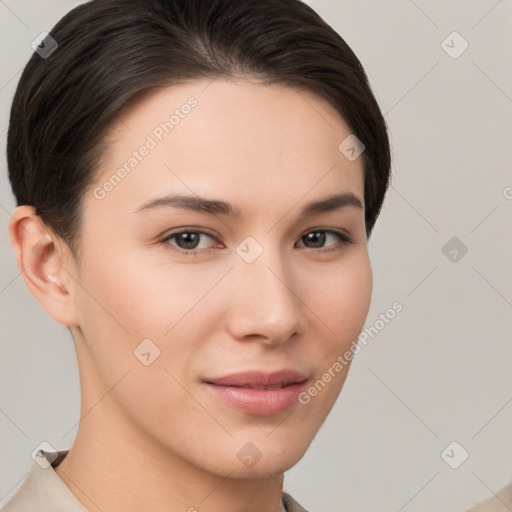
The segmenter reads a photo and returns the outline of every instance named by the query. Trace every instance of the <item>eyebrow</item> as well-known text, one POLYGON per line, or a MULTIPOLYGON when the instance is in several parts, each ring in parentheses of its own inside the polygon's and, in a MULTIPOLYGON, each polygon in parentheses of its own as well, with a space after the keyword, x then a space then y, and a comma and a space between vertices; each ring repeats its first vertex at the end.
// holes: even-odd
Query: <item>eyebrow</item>
MULTIPOLYGON (((200 197, 196 195, 191 196, 187 195, 178 194, 176 195, 169 195, 151 200, 137 208, 133 213, 163 208, 176 208, 190 210, 211 215, 219 215, 239 219, 242 217, 242 211, 237 207, 224 201, 200 197)), ((326 198, 308 203, 303 209, 300 215, 301 218, 311 216, 316 214, 325 213, 348 207, 364 208, 362 202, 356 195, 351 192, 345 192, 330 196, 326 198)))

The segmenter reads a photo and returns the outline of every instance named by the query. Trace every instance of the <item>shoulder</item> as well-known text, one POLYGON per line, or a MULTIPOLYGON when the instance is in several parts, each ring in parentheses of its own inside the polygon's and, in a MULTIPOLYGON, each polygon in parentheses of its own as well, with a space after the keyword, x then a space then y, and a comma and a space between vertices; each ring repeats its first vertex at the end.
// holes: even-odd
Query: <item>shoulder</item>
POLYGON ((287 512, 308 512, 308 511, 292 498, 290 494, 283 492, 282 495, 282 499, 285 506, 287 512))
POLYGON ((63 450, 53 453, 40 450, 36 455, 33 463, 27 476, 13 496, 8 501, 0 511, 1 512, 42 512, 87 512, 86 508, 82 505, 56 473, 54 469, 63 459, 67 454, 69 450, 63 450))
POLYGON ((512 482, 509 485, 503 488, 493 497, 485 501, 478 504, 467 512, 510 512, 512 505, 512 482))

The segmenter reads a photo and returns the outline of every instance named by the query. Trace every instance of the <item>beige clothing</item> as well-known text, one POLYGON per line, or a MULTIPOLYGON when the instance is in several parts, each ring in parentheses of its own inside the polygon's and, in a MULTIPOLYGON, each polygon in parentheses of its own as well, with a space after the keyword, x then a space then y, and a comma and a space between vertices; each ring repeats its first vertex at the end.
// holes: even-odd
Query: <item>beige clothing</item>
POLYGON ((486 501, 485 501, 470 509, 468 512, 510 512, 512 509, 512 482, 509 485, 498 491, 496 495, 486 501))
MULTIPOLYGON (((69 450, 57 451, 57 457, 53 460, 54 453, 47 454, 43 449, 36 453, 36 459, 33 464, 28 475, 16 492, 1 510, 1 512, 88 512, 84 506, 75 496, 59 476, 54 469, 65 457, 69 450)), ((283 492, 280 512, 308 512, 297 503, 289 494, 283 492)))

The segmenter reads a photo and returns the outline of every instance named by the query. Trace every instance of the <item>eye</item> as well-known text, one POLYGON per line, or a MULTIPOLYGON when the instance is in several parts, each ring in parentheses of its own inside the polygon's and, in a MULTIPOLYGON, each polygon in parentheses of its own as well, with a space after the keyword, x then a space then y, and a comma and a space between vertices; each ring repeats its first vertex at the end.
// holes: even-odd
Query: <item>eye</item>
POLYGON ((315 249, 323 248, 326 241, 329 237, 335 238, 339 243, 338 247, 330 247, 330 246, 336 244, 329 244, 329 248, 328 250, 336 249, 349 244, 354 243, 352 239, 343 233, 331 230, 324 230, 320 229, 318 230, 310 231, 301 237, 299 241, 303 241, 308 244, 312 244, 307 247, 315 249))
POLYGON ((206 239, 214 240, 213 236, 203 231, 185 230, 181 230, 181 231, 169 234, 160 241, 163 243, 168 243, 174 240, 177 246, 177 250, 187 255, 193 255, 201 251, 197 250, 206 248, 200 244, 201 238, 206 239))
MULTIPOLYGON (((207 242, 208 240, 216 240, 213 236, 203 231, 188 229, 184 229, 167 235, 159 241, 172 249, 186 256, 193 256, 201 252, 207 252, 210 247, 207 242), (206 243, 200 244, 203 239, 206 243)), ((318 229, 308 232, 298 240, 305 243, 307 248, 314 249, 324 249, 326 241, 330 238, 334 238, 335 242, 327 245, 327 251, 339 249, 346 245, 354 243, 352 239, 343 233, 331 230, 318 229)))

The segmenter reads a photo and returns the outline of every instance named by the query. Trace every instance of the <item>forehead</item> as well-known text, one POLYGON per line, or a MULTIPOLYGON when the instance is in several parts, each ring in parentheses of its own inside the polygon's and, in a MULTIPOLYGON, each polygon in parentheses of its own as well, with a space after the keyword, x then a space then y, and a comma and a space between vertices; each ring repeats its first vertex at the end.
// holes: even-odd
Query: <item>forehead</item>
POLYGON ((234 203, 247 202, 281 201, 289 206, 304 197, 308 200, 328 192, 351 191, 362 197, 364 185, 362 157, 350 162, 339 149, 340 143, 350 135, 350 130, 342 118, 328 102, 312 93, 279 84, 263 85, 245 80, 233 81, 217 79, 189 81, 146 93, 121 113, 108 138, 108 147, 95 187, 102 187, 106 192, 99 208, 133 209, 149 199, 172 191, 220 196, 234 203))

